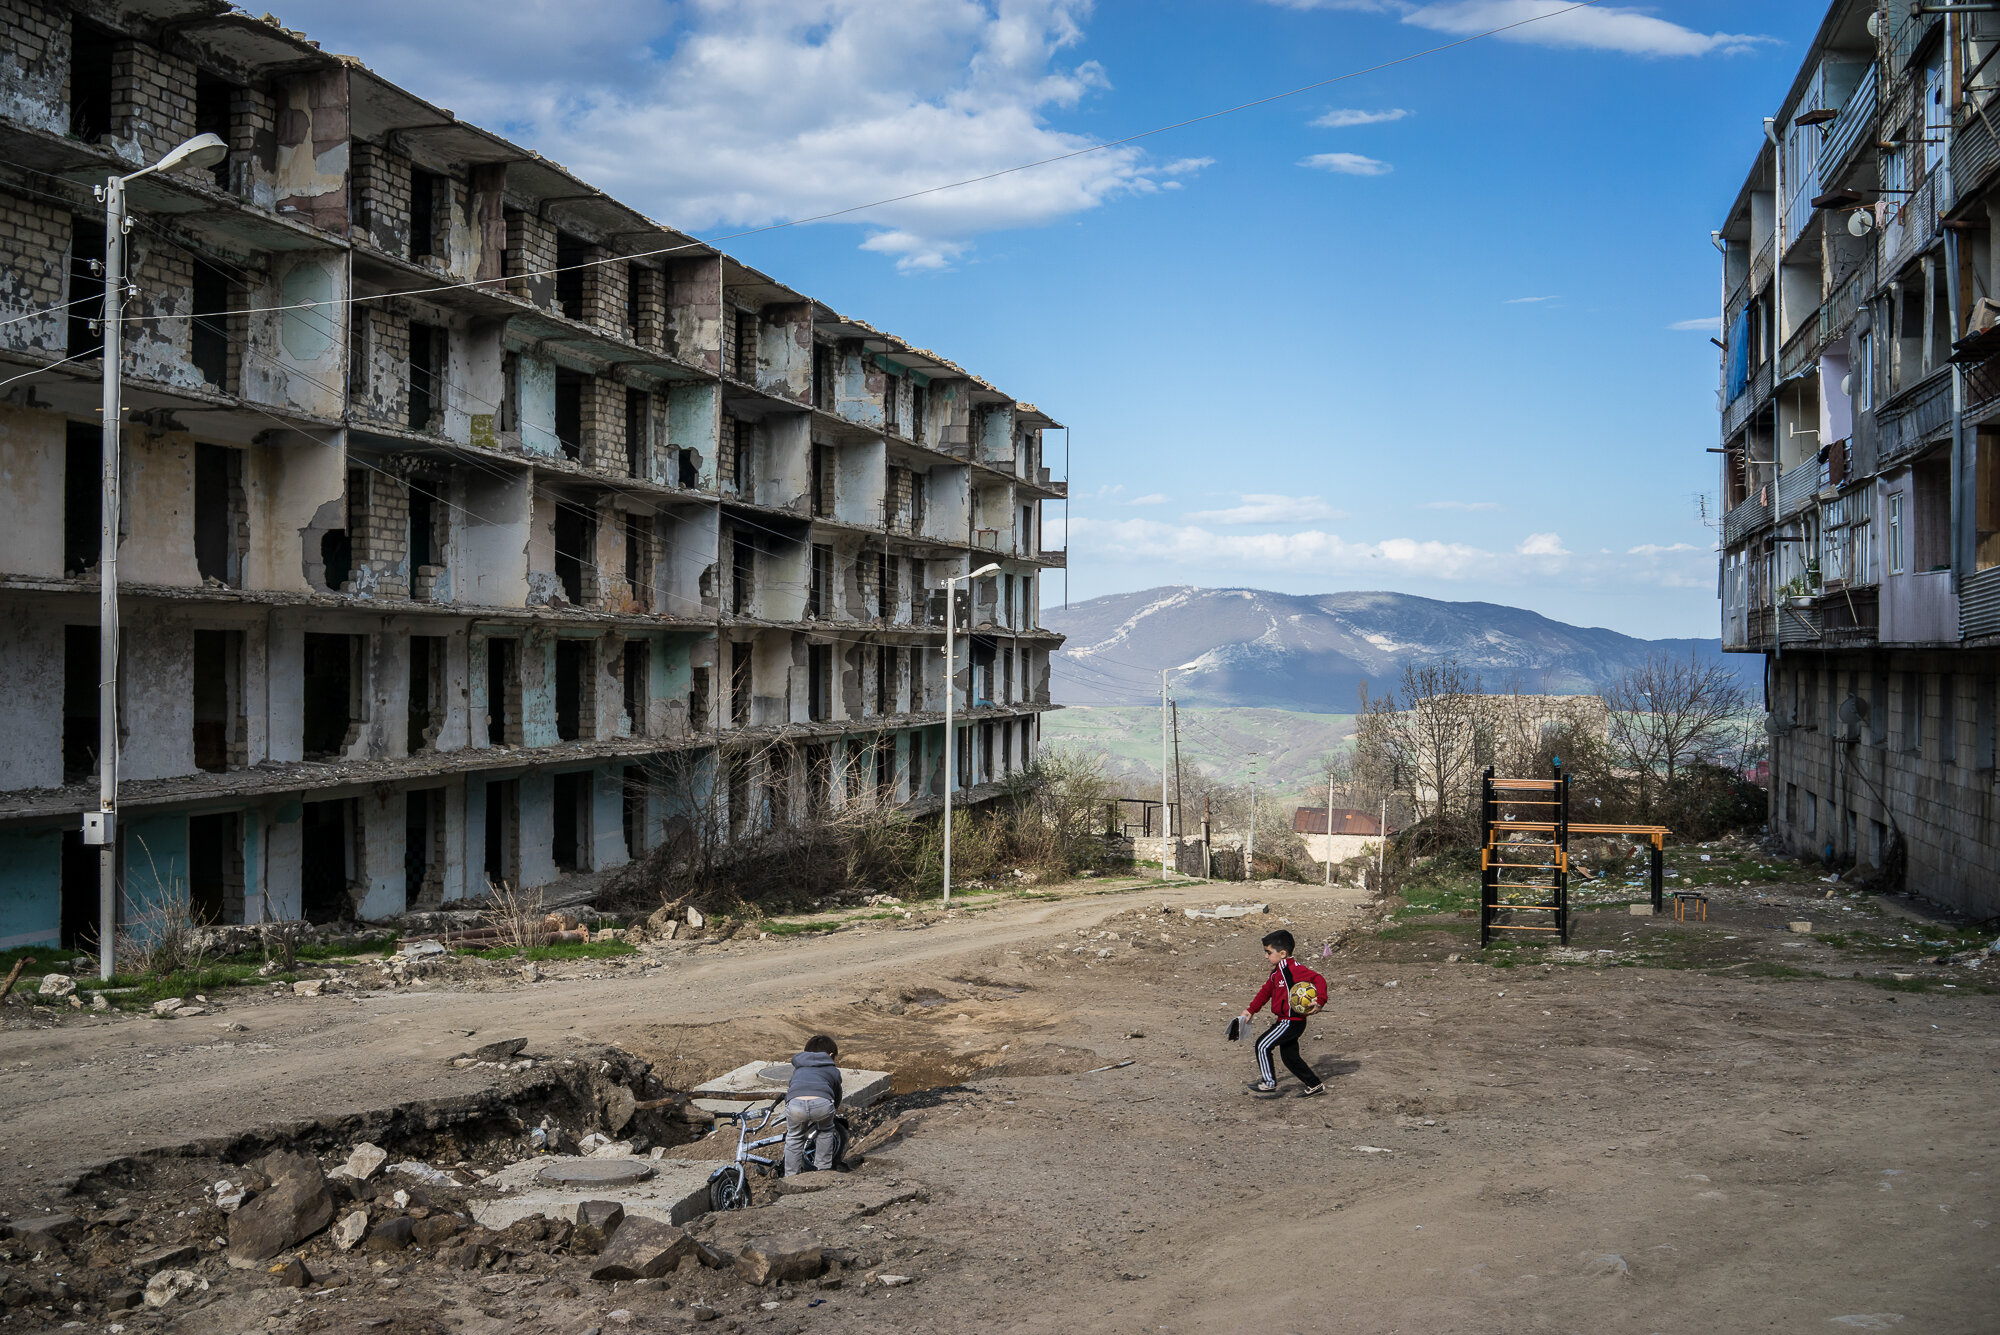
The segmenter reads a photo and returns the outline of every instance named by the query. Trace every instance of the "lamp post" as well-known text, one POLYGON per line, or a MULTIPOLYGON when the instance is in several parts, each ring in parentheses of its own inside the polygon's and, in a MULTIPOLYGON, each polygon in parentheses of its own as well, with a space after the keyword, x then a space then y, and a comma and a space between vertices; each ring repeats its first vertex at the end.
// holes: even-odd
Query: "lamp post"
POLYGON ((1169 780, 1172 773, 1169 763, 1169 674, 1188 670, 1198 665, 1192 662, 1172 668, 1162 668, 1161 673, 1162 783, 1161 818, 1161 877, 1163 881, 1169 878, 1171 854, 1169 843, 1172 825, 1171 810, 1168 804, 1169 780))
POLYGON ((943 903, 948 905, 951 891, 952 816, 952 790, 956 775, 954 752, 955 733, 954 718, 955 694, 955 610, 954 587, 957 583, 981 578, 999 570, 998 562, 989 564, 963 575, 947 576, 945 581, 947 621, 945 691, 945 744, 943 872, 943 903))
POLYGON ((125 186, 141 177, 182 166, 211 167, 229 152, 222 138, 209 132, 184 142, 150 166, 124 176, 111 176, 95 192, 106 208, 106 246, 102 310, 102 472, 100 508, 100 722, 99 755, 100 807, 83 816, 83 843, 100 847, 99 910, 99 967, 101 979, 109 980, 114 972, 117 883, 117 827, 118 742, 117 689, 118 617, 116 564, 119 525, 122 350, 122 313, 125 296, 124 237, 130 226, 125 203, 125 186))

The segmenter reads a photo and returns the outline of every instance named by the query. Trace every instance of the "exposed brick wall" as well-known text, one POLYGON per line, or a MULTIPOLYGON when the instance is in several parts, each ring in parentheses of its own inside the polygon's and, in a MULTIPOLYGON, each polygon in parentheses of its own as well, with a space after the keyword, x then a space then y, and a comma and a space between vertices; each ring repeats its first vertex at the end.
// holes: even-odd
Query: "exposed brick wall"
POLYGON ((405 317, 372 304, 355 308, 362 312, 362 347, 357 350, 363 361, 351 380, 357 392, 352 396, 352 407, 356 413, 402 429, 408 425, 408 398, 409 320, 405 317))
POLYGON ((619 339, 630 338, 627 316, 630 266, 627 262, 610 258, 613 253, 602 247, 592 246, 586 249, 586 266, 580 273, 583 297, 583 321, 619 339))
POLYGON ((114 45, 112 60, 112 141, 122 154, 150 164, 195 134, 194 96, 196 73, 191 63, 143 43, 126 41, 114 45))
POLYGON ((581 397, 582 461, 586 467, 623 474, 627 469, 625 430, 625 386, 606 377, 589 377, 583 384, 581 397))
POLYGON ((556 228, 524 212, 510 211, 505 214, 506 242, 504 265, 509 293, 544 309, 555 309, 556 281, 551 271, 556 263, 556 228))
POLYGON ((637 264, 628 267, 635 324, 632 338, 642 347, 656 351, 665 350, 667 333, 666 278, 661 270, 637 264))
POLYGON ((409 506, 405 483, 374 468, 362 468, 349 475, 363 487, 363 504, 357 508, 355 527, 349 531, 353 554, 353 573, 344 591, 400 597, 410 596, 407 566, 409 506))
MULTIPOLYGON (((66 302, 72 214, 58 206, 0 191, 0 318, 11 318, 33 310, 49 310, 66 302)), ((66 345, 67 313, 57 312, 0 326, 0 347, 61 355, 66 345)))
POLYGON ((269 93, 254 87, 237 87, 231 95, 230 123, 229 190, 266 208, 273 204, 271 180, 275 167, 277 137, 277 104, 269 93))
POLYGON ((352 177, 350 188, 354 194, 354 215, 357 237, 389 254, 407 258, 410 252, 411 166, 407 158, 376 145, 356 141, 352 145, 352 177))
POLYGON ((0 111, 51 133, 66 133, 68 120, 65 94, 69 73, 68 14, 64 9, 33 0, 0 0, 0 49, 10 54, 12 66, 0 87, 0 111))
POLYGON ((207 384, 192 364, 192 322, 185 317, 192 314, 193 258, 186 249, 136 229, 128 236, 127 269, 138 294, 127 301, 124 362, 127 374, 188 385, 207 384))
POLYGON ((344 66, 305 74, 278 83, 278 113, 274 181, 277 208, 312 226, 337 235, 347 235, 351 157, 348 135, 349 120, 347 71, 344 66))

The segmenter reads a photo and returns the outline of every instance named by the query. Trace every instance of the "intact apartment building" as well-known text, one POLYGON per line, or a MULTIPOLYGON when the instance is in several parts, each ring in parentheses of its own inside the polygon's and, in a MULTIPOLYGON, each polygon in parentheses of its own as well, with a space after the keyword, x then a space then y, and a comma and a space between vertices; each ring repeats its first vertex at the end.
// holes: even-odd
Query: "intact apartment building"
POLYGON ((0 765, 0 947, 93 939, 97 850, 80 843, 80 814, 96 807, 103 213, 90 188, 211 130, 231 146, 226 162, 133 184, 121 448, 121 862, 126 906, 177 877, 212 921, 373 917, 606 868, 698 835, 705 819, 740 838, 842 803, 935 805, 946 786, 975 801, 1033 761, 1056 636, 1037 624, 1042 576, 1065 561, 1043 538, 1043 503, 1066 492, 1042 461, 1050 418, 976 376, 644 216, 551 163, 284 29, 211 0, 68 4, 0 0, 0 677, 7 683, 0 765), (992 560, 1001 568, 961 596, 958 676, 944 680, 944 580, 992 560), (956 774, 943 772, 945 692, 959 718, 956 774))
POLYGON ((2000 911, 2000 799, 1996 782, 1996 683, 2000 666, 2000 126, 2000 12, 1925 12, 1904 0, 1832 5, 1790 89, 1761 129, 1752 166, 1715 240, 1722 253, 1721 480, 1725 499, 1720 579, 1724 648, 1765 655, 1771 745, 1772 832, 1794 849, 1886 869, 1901 863, 1907 888, 1981 916, 2000 911))

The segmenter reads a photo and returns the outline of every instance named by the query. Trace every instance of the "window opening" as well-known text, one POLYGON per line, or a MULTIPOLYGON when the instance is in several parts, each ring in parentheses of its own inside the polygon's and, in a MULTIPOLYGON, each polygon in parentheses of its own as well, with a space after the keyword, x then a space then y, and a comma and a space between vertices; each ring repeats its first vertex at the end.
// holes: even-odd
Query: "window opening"
POLYGON ((514 881, 518 850, 518 780, 502 780, 485 783, 483 871, 489 884, 510 884, 514 881))
POLYGON ((626 766, 622 776, 622 828, 628 856, 637 857, 646 850, 646 812, 649 804, 650 778, 642 766, 626 766))
POLYGON ((64 782, 78 782, 95 773, 100 743, 101 713, 101 645, 98 625, 65 625, 64 683, 62 745, 64 782))
POLYGON ((330 923, 352 918, 354 906, 348 891, 352 864, 352 800, 304 802, 301 820, 301 906, 303 916, 312 923, 330 923))
POLYGON ((413 573, 417 567, 443 565, 437 529, 437 511, 438 499, 430 489, 431 483, 424 479, 412 479, 408 488, 408 554, 413 573))
POLYGON ((436 848, 441 832, 441 812, 435 809, 440 794, 438 790, 410 790, 404 794, 405 815, 404 886, 406 908, 413 908, 433 902, 442 895, 432 895, 434 866, 441 871, 436 859, 436 848))
POLYGON ((808 650, 808 716, 811 721, 823 722, 831 719, 831 683, 833 672, 832 656, 833 650, 831 645, 809 645, 808 650))
POLYGON ((631 735, 644 736, 650 731, 648 724, 650 645, 646 640, 633 639, 626 641, 623 647, 622 664, 624 707, 631 735))
POLYGON ((688 720, 690 729, 706 729, 710 723, 710 668, 706 665, 694 667, 691 672, 691 681, 688 705, 688 720))
POLYGON ((812 548, 812 563, 808 598, 807 613, 808 618, 824 618, 832 616, 830 598, 833 575, 833 547, 829 544, 814 544, 812 548))
POLYGON ((441 412, 445 403, 442 347, 444 343, 444 331, 436 326, 412 322, 409 332, 409 363, 408 426, 411 431, 423 432, 432 430, 434 416, 441 412))
POLYGON ((442 682, 446 640, 442 637, 412 635, 409 639, 409 664, 406 743, 408 753, 413 754, 432 749, 444 721, 442 682))
POLYGON ((188 822, 188 887, 191 917, 203 924, 241 923, 244 916, 244 883, 240 817, 234 812, 192 816, 188 822))
POLYGON ((230 347, 228 332, 228 313, 231 302, 230 284, 222 269, 197 258, 193 263, 191 298, 194 312, 190 331, 192 364, 208 384, 227 391, 230 347))
POLYGON ((114 33, 80 17, 72 16, 70 29, 70 137, 94 142, 112 131, 114 33))
POLYGON ((683 448, 679 452, 679 486, 688 489, 698 489, 700 485, 699 467, 695 451, 683 448))
POLYGON ((520 745, 520 681, 518 669, 518 641, 511 639, 492 639, 487 642, 487 739, 490 746, 520 745))
POLYGON ((591 511, 570 502, 557 502, 553 538, 554 548, 553 559, 554 571, 568 601, 577 607, 586 605, 586 566, 595 548, 595 516, 591 511))
POLYGON ((369 351, 370 347, 368 308, 357 304, 349 308, 347 325, 348 337, 348 369, 347 394, 350 402, 362 402, 367 398, 370 381, 369 351))
POLYGON ((419 260, 436 257, 436 228, 441 178, 427 171, 414 168, 411 173, 409 246, 411 258, 419 260))
POLYGON ((748 726, 751 716, 751 705, 753 646, 745 642, 732 642, 730 646, 731 670, 731 721, 734 726, 748 726))
POLYGON ((755 570, 755 549, 750 539, 737 533, 732 539, 732 577, 731 610, 734 615, 747 615, 751 607, 755 570))
POLYGON ((303 730, 303 750, 308 758, 332 756, 345 750, 354 720, 354 637, 348 635, 307 633, 304 638, 303 660, 304 676, 302 696, 303 730))
POLYGON ((583 456, 582 399, 584 377, 579 373, 558 367, 556 375, 554 408, 555 414, 555 431, 562 455, 571 460, 581 460, 583 456))
POLYGON ((519 432, 521 427, 520 404, 521 392, 520 359, 518 353, 505 352, 502 359, 503 390, 499 410, 498 429, 503 432, 519 432))
POLYGON ((588 821, 587 804, 590 798, 590 772, 560 773, 554 776, 552 859, 559 870, 573 872, 585 869, 584 848, 588 821))
POLYGON ((579 740, 583 735, 584 676, 588 666, 586 659, 587 644, 577 640, 558 640, 556 644, 556 719, 558 739, 564 741, 579 740))
POLYGON ((750 500, 754 498, 754 425, 746 420, 734 419, 732 425, 735 446, 732 463, 732 480, 736 490, 743 499, 750 500))
POLYGON ((73 421, 66 423, 64 499, 64 573, 71 575, 81 574, 98 563, 102 545, 103 433, 99 424, 73 421))
POLYGON ((240 534, 243 523, 240 501, 240 456, 236 451, 220 446, 197 444, 195 454, 194 485, 194 547, 199 578, 233 586, 240 583, 240 534))
POLYGON ((584 271, 581 267, 587 260, 588 245, 582 239, 558 230, 556 241, 556 291, 558 307, 561 313, 570 319, 580 321, 584 318, 584 271))
MULTIPOLYGON (((233 85, 206 73, 197 73, 195 103, 195 135, 214 133, 229 143, 232 139, 232 107, 237 90, 233 85)), ((218 189, 230 189, 230 158, 226 156, 207 170, 218 189)))
POLYGON ((66 355, 75 358, 101 354, 103 343, 102 320, 105 303, 104 263, 107 241, 102 221, 78 215, 72 219, 68 298, 70 302, 66 331, 66 355))

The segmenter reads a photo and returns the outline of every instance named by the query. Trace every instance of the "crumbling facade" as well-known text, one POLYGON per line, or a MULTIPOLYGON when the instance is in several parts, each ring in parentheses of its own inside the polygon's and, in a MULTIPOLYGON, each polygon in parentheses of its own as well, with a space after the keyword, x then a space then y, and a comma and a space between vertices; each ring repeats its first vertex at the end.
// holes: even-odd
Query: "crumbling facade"
POLYGON ((1796 850, 1884 871, 1918 892, 1981 916, 2000 910, 2000 797, 1996 782, 1996 676, 2000 676, 2000 142, 1992 99, 2000 88, 2000 12, 1841 0, 1831 7, 1789 92, 1762 130, 1756 161, 1714 241, 1723 252, 1721 602, 1724 649, 1766 654, 1766 701, 1770 714, 1772 832, 1796 850))
POLYGON ((121 863, 126 905, 177 879, 211 920, 371 917, 610 867, 683 838, 710 812, 737 838, 846 802, 929 805, 953 788, 974 801, 1033 760, 1056 636, 1038 625, 1041 577, 1065 560, 1043 540, 1042 502, 1065 494, 1041 459, 1048 417, 935 354, 910 346, 628 208, 548 162, 285 30, 211 0, 72 5, 0 0, 0 461, 0 656, 9 744, 0 755, 0 946, 82 943, 94 935, 97 851, 80 843, 80 813, 95 806, 103 214, 90 189, 208 131, 230 145, 224 163, 135 181, 125 328, 121 531, 121 863), (944 681, 944 578, 998 561, 962 600, 957 679, 944 681), (958 772, 943 773, 946 691, 956 693, 958 772))

